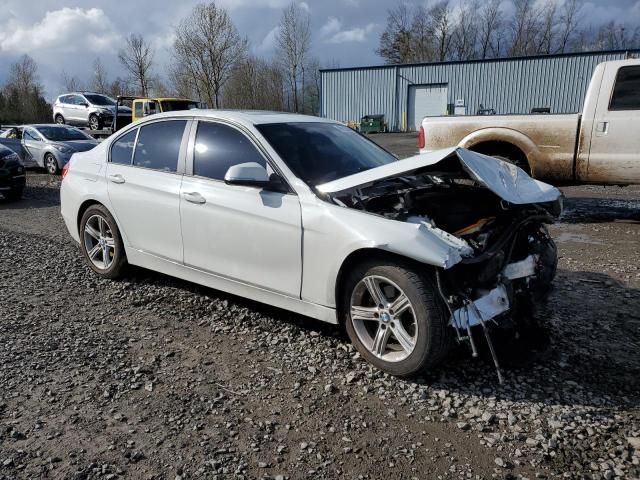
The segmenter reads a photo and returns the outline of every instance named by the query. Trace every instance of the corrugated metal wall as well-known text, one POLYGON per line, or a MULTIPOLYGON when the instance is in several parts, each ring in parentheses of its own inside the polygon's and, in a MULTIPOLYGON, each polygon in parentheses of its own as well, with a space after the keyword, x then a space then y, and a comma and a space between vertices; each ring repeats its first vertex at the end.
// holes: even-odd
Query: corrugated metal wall
POLYGON ((581 110, 586 90, 595 66, 603 61, 623 59, 630 55, 637 55, 640 51, 602 52, 481 61, 323 70, 321 74, 321 115, 343 122, 357 121, 365 114, 384 114, 391 129, 396 131, 405 129, 408 106, 408 86, 413 85, 448 84, 448 103, 452 105, 458 100, 463 100, 468 114, 475 114, 481 104, 486 108, 494 108, 497 114, 525 114, 535 107, 550 107, 552 113, 575 113, 581 110))

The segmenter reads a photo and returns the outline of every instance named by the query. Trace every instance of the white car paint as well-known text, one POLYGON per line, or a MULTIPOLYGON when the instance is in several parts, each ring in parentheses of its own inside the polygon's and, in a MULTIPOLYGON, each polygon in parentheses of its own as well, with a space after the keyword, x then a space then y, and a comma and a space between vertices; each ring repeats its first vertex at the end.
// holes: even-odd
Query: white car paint
MULTIPOLYGON (((336 123, 329 120, 299 115, 253 112, 201 110, 157 114, 131 125, 107 139, 92 151, 74 155, 61 188, 61 212, 71 236, 79 243, 79 216, 85 201, 102 203, 114 215, 123 239, 128 262, 213 288, 293 311, 331 323, 336 323, 336 283, 341 267, 350 255, 363 249, 378 249, 396 253, 429 264, 448 269, 473 251, 466 242, 423 222, 402 222, 329 203, 323 200, 305 183, 295 176, 255 127, 262 123, 308 122, 336 123), (252 140, 291 187, 292 193, 278 193, 191 176, 196 121, 219 121, 236 127, 252 140), (108 153, 112 143, 127 132, 151 122, 177 118, 189 120, 184 136, 177 173, 167 173, 108 163, 108 153), (198 195, 205 199, 205 203, 198 202, 198 195)), ((453 152, 449 150, 433 156, 443 158, 453 152)))

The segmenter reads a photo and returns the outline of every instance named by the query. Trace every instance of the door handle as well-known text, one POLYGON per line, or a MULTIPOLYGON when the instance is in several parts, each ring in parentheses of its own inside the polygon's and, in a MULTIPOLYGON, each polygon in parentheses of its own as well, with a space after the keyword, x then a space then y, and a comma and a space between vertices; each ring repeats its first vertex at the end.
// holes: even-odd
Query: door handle
POLYGON ((113 175, 109 175, 108 178, 110 181, 117 184, 121 184, 125 183, 125 180, 123 176, 119 174, 115 174, 113 175))
POLYGON ((196 204, 202 204, 206 203, 206 199, 198 192, 185 192, 183 195, 186 201, 196 204))
POLYGON ((608 126, 609 122, 603 121, 601 122, 597 122, 596 127, 596 133, 603 134, 603 135, 608 133, 608 126))

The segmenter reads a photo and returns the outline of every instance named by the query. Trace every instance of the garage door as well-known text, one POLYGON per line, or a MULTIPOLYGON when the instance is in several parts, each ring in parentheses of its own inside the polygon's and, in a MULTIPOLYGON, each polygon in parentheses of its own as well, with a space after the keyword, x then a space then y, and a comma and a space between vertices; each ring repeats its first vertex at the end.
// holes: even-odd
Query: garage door
POLYGON ((409 130, 418 130, 423 118, 427 116, 438 116, 447 114, 447 84, 438 84, 436 85, 431 85, 409 86, 409 102, 407 122, 407 126, 409 130))

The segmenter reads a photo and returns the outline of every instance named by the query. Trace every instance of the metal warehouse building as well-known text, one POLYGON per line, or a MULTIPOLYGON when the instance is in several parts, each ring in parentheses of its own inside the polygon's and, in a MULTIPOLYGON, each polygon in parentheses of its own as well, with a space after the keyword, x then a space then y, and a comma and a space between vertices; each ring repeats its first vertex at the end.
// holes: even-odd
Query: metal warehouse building
POLYGON ((423 117, 453 114, 475 114, 481 109, 494 110, 496 114, 526 114, 537 108, 548 108, 551 113, 573 113, 581 111, 585 93, 595 66, 601 62, 639 56, 640 50, 627 50, 469 61, 395 65, 321 70, 321 115, 342 122, 357 122, 362 116, 370 114, 384 114, 389 129, 393 131, 410 131, 418 128, 423 117))

